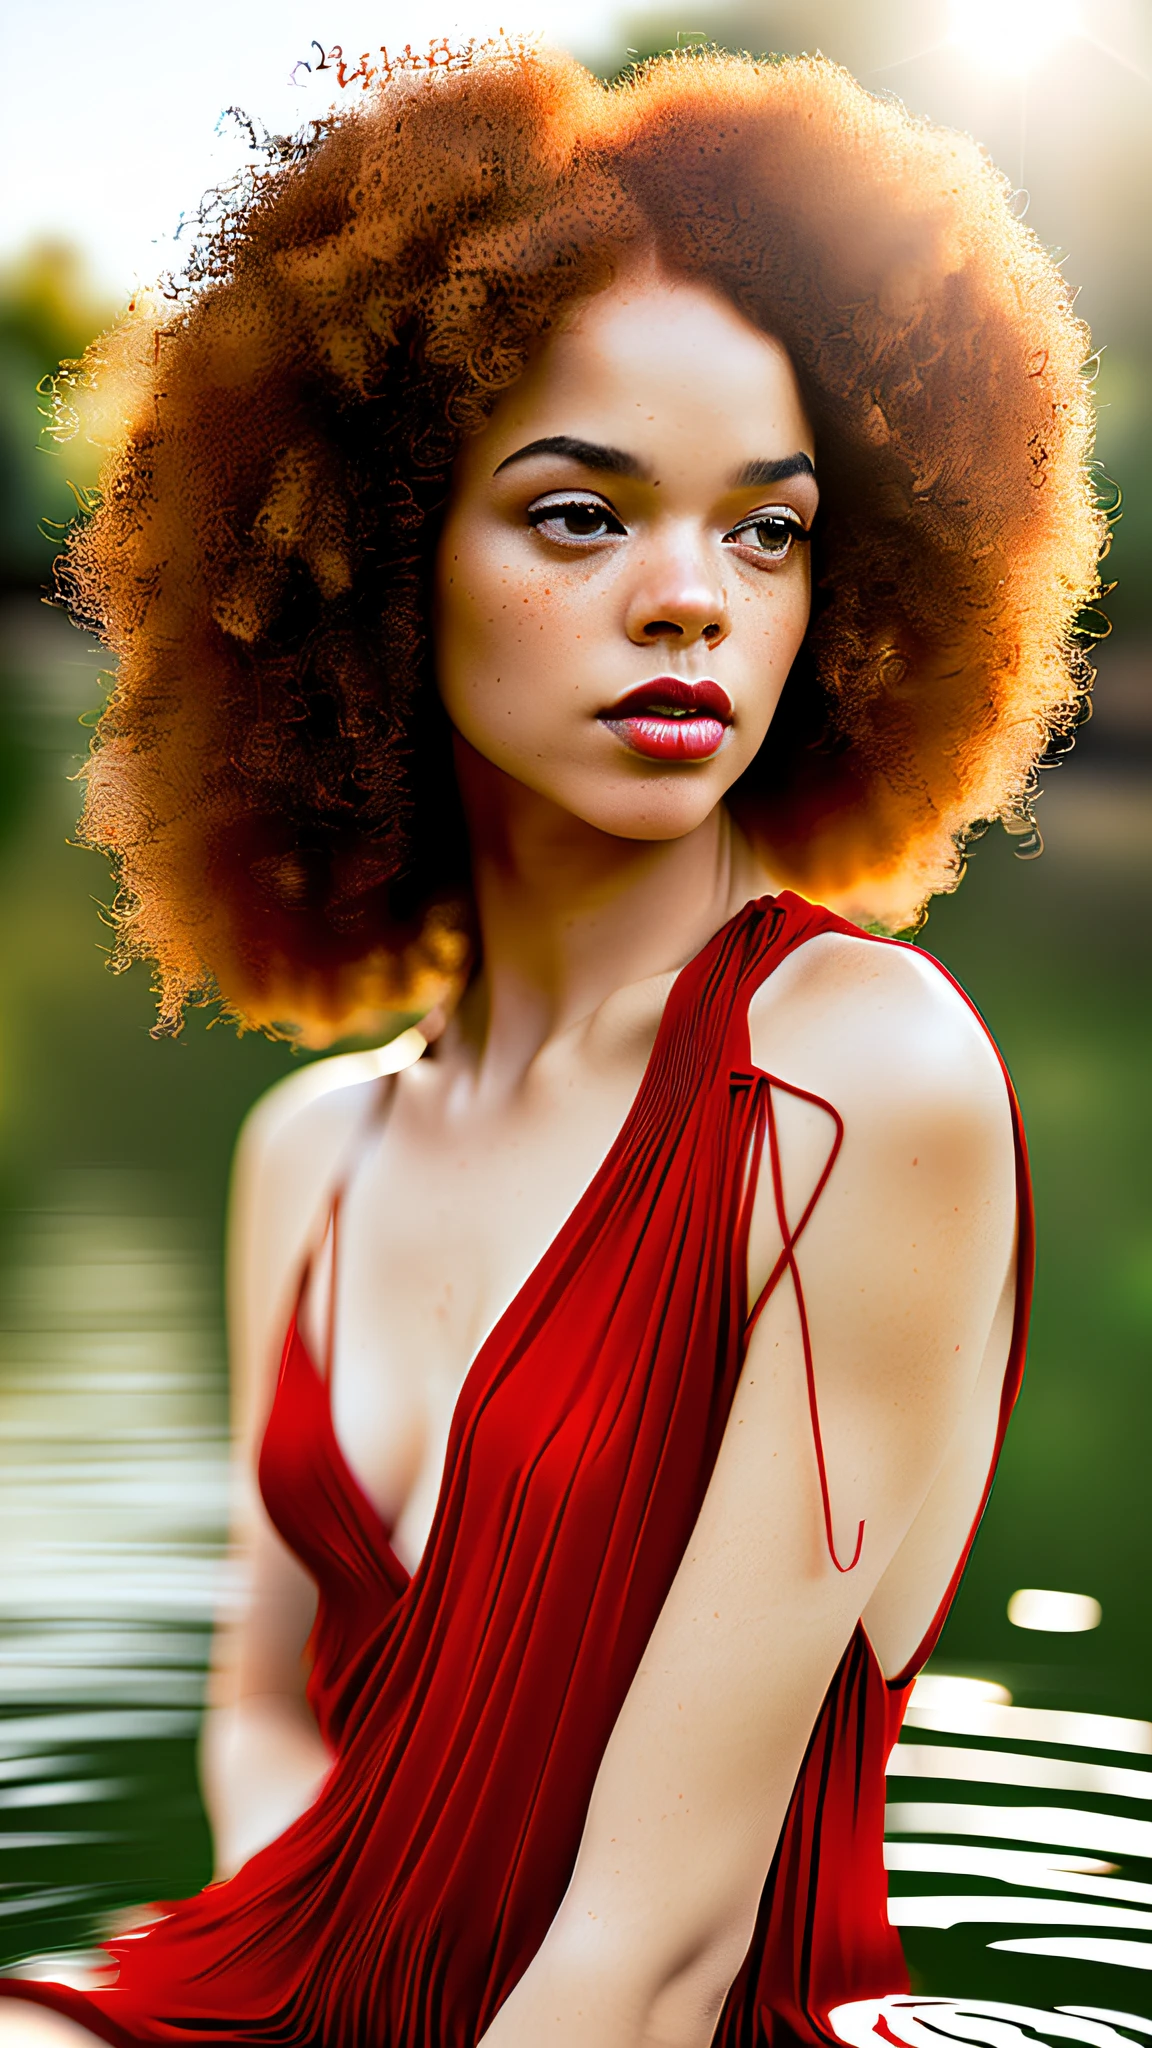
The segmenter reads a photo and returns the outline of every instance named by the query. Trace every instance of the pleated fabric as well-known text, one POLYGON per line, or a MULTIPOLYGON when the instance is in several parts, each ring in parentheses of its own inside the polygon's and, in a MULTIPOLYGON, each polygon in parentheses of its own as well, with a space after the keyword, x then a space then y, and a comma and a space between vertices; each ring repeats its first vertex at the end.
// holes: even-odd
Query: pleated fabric
MULTIPOLYGON (((148 1932, 109 1944, 117 1981, 93 1993, 6 1980, 0 1992, 57 2008, 118 2047, 194 2041, 308 2048, 472 2048, 537 1951, 568 1885, 600 1759, 701 1507, 736 1387, 750 1320, 746 1291, 749 1162, 774 1145, 773 1094, 787 1085, 751 1065, 747 1018, 752 993, 795 948, 821 932, 860 933, 790 893, 746 905, 676 977, 637 1098, 601 1169, 474 1359, 456 1406, 437 1511, 423 1559, 410 1578, 344 1460, 333 1430, 326 1387, 292 1322, 259 1465, 267 1510, 320 1588, 308 1694, 334 1761, 312 1808, 230 1879, 169 1908, 148 1932)), ((947 1601, 908 1672, 886 1683, 862 1629, 850 1641, 815 1726, 765 1888, 753 1940, 715 2034, 722 2048, 788 2048, 832 2040, 827 2011, 845 2000, 907 1989, 899 1939, 888 1924, 882 1850, 885 1764, 913 1678, 942 1625, 947 1601)), ((1021 1228, 1016 1324, 1002 1405, 1001 1436, 1022 1372, 1031 1267, 1031 1214, 1023 1143, 1014 1098, 1021 1228)), ((800 1284, 799 1218, 771 1284, 800 1284)), ((816 1460, 832 1529, 819 1436, 816 1361, 809 1375, 816 1460)))

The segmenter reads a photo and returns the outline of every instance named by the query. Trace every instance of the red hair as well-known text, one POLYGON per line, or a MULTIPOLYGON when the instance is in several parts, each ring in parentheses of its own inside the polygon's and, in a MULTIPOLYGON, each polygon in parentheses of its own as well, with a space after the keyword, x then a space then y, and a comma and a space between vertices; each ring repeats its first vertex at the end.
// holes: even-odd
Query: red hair
POLYGON ((1074 637, 1079 610, 1095 594, 1102 527, 1085 467, 1089 444, 1088 340, 1057 267, 1013 212, 1006 183, 970 139, 920 123, 821 58, 766 62, 694 52, 657 60, 610 89, 562 55, 500 49, 428 69, 402 66, 277 159, 210 225, 176 307, 134 313, 84 359, 93 431, 111 440, 100 509, 73 539, 61 571, 66 597, 119 657, 119 682, 95 738, 82 831, 118 868, 119 955, 156 961, 163 1028, 177 1028, 184 1004, 216 993, 238 1018, 331 1037, 391 1010, 420 1011, 465 970, 470 944, 468 865, 428 632, 429 575, 457 451, 573 301, 605 287, 629 251, 653 250, 668 271, 708 283, 790 351, 815 428, 822 491, 814 620, 766 744, 729 799, 744 829, 794 887, 894 929, 914 923, 930 893, 954 885, 973 823, 1025 815, 1037 760, 1053 732, 1071 728, 1087 674, 1074 637))

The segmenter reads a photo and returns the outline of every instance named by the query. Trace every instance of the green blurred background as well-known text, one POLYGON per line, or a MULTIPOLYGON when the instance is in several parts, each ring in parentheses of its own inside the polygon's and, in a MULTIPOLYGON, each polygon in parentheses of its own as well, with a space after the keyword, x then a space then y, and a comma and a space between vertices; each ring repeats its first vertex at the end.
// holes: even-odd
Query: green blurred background
MULTIPOLYGON (((59 233, 13 246, 0 276, 0 1466, 0 1957, 82 1948, 106 1910, 187 1889, 207 1876, 207 1842, 194 1788, 193 1742, 209 1616, 227 1595, 220 1244, 230 1150, 244 1109, 293 1062, 288 1050, 192 1017, 179 1041, 154 1042, 148 976, 105 972, 105 868, 68 842, 78 806, 74 779, 103 689, 99 652, 44 603, 61 532, 96 473, 92 449, 43 439, 43 379, 114 317, 123 294, 62 218, 59 233)), ((1152 1386, 1147 898, 1152 878, 1152 290, 1148 260, 1152 116, 1147 15, 1122 1, 1093 11, 1093 29, 1046 50, 1034 16, 1035 61, 1014 69, 948 37, 945 10, 898 1, 766 0, 762 6, 623 16, 610 8, 567 38, 607 76, 643 52, 702 35, 753 50, 825 49, 876 90, 899 92, 916 111, 973 130, 1027 195, 1032 225, 1067 261, 1099 343, 1100 469, 1124 494, 1110 561, 1112 637, 1100 648, 1096 713, 1070 756, 1044 773, 1042 857, 1025 859, 998 828, 976 844, 962 889, 935 907, 922 941, 954 971, 984 1012, 1014 1074, 1031 1138, 1039 1221, 1039 1282, 1026 1397, 1010 1434, 990 1512, 934 1667, 999 1681, 1018 1704, 1152 1715, 1152 1592, 1146 1567, 1152 1386), (1020 1585, 1088 1592, 1102 1603, 1102 1625, 1087 1635, 1042 1635, 1011 1627, 1005 1605, 1020 1585)), ((992 1929, 907 1934, 917 1984, 926 1991, 1127 2006, 1150 1966, 1007 1955, 989 1948, 992 1929)), ((1136 1802, 1101 1791, 1097 1811, 1139 1814, 1136 1802)))

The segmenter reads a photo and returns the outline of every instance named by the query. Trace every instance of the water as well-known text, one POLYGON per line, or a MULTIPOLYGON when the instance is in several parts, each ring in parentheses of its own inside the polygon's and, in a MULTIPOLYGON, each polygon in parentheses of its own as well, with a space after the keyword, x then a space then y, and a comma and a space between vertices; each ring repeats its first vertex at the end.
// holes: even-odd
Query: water
POLYGON ((89 1170, 53 1184, 42 1207, 19 1218, 0 1301, 0 1932, 0 1953, 8 1962, 51 1947, 75 1948, 91 1940, 94 1920, 135 1902, 154 1872, 173 1891, 204 1881, 208 1846, 192 1777, 210 1624, 226 1600, 227 1438, 216 1330, 204 1320, 213 1292, 207 1258, 195 1254, 177 1220, 157 1214, 157 1188, 140 1175, 89 1170))
MULTIPOLYGON (((290 1063, 285 1050, 192 1023, 180 1045, 152 1043, 145 978, 103 974, 91 897, 103 889, 99 865, 65 845, 77 802, 66 776, 83 751, 77 716, 95 701, 96 660, 59 620, 25 605, 0 618, 0 933, 7 968, 0 994, 0 1963, 81 1981, 95 1936, 130 1906, 194 1890, 209 1874, 208 1840, 195 1783, 195 1745, 211 1619, 233 1594, 225 1552, 227 1465, 219 1248, 228 1156, 244 1107, 290 1063)), ((1147 662, 1136 652, 1118 691, 1129 722, 1097 720, 1084 758, 1049 782, 1044 861, 1021 865, 997 837, 979 847, 963 891, 933 916, 928 940, 981 1002, 1014 1069, 1030 1126, 1039 1197, 1041 1265, 1029 1382, 972 1568, 890 1770, 889 1857, 892 1904, 913 1972, 914 1997, 840 2015, 843 2039, 872 2041, 881 2016, 891 2038, 922 2048, 946 2035, 1016 2048, 1025 2040, 1082 2040, 1105 2048, 1152 2033, 1152 1592, 1144 1569, 1152 1274, 1147 1202, 1149 968, 1134 944, 1152 878, 1147 662), (1008 1597, 1020 1586, 1054 1587, 1100 1600, 1102 1626, 1082 1635, 1035 1634, 1008 1623, 1008 1597)))

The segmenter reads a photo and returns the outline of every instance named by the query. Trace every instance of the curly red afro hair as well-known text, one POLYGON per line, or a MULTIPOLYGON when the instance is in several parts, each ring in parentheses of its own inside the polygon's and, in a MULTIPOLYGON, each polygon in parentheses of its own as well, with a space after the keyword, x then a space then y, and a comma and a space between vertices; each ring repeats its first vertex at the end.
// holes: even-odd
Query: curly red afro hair
POLYGON ((668 272, 707 282, 791 352, 815 429, 822 489, 814 619, 767 743, 729 800, 745 831, 795 887, 893 929, 914 923, 930 893, 954 885, 974 822, 1025 817, 1037 761, 1053 732, 1071 728, 1087 675, 1073 632, 1096 581, 1102 529, 1089 481, 1088 341, 1059 270, 1013 211, 1005 182, 970 139, 920 123, 819 57, 772 62, 697 52, 656 60, 609 88, 563 55, 504 47, 425 67, 402 65, 277 158, 216 216, 174 308, 138 311, 91 349, 77 381, 90 387, 90 431, 111 443, 99 510, 74 538, 60 571, 67 601, 118 656, 118 682, 95 738, 82 831, 118 868, 119 957, 156 961, 162 1028, 177 1028, 186 1002, 217 994, 235 1017, 321 1041, 429 1005, 466 971, 471 946, 468 863, 428 633, 430 571, 458 448, 573 302, 604 287, 632 252, 654 252, 668 272))

